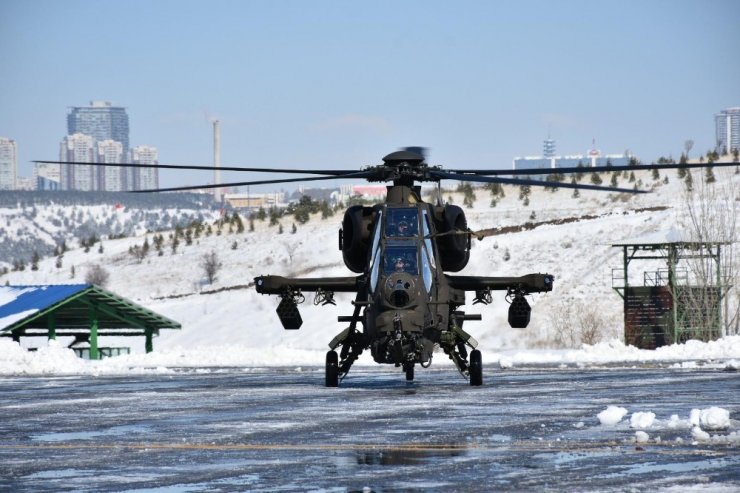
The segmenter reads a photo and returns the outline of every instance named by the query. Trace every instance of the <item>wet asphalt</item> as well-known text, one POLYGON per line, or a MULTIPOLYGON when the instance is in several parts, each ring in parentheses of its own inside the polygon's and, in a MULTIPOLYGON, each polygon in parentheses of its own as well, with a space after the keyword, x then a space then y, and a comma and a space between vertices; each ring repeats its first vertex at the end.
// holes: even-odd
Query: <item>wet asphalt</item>
POLYGON ((400 369, 381 367, 355 368, 338 388, 323 388, 323 368, 220 368, 178 369, 172 373, 123 376, 0 377, 0 491, 139 491, 144 492, 343 491, 681 491, 690 487, 740 492, 740 444, 722 438, 740 429, 740 373, 714 368, 568 368, 484 369, 484 386, 473 389, 452 367, 418 369, 414 383, 406 382, 400 369), (711 432, 715 440, 695 443, 689 426, 668 427, 671 414, 687 421, 691 410, 715 406, 731 411, 732 429, 711 432), (628 416, 615 426, 601 425, 595 416, 609 405, 620 405, 631 412, 650 411, 657 415, 647 443, 635 443, 628 416))

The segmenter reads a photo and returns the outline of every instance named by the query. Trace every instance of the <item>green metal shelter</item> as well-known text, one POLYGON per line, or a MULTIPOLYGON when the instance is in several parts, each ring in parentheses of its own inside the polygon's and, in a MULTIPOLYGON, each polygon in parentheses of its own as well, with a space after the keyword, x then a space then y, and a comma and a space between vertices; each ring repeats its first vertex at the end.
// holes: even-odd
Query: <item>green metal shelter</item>
POLYGON ((672 229, 667 231, 654 233, 611 245, 623 250, 623 267, 612 270, 612 288, 623 298, 624 306, 625 343, 644 349, 653 349, 665 345, 684 342, 689 339, 714 340, 722 336, 722 300, 730 286, 722 279, 721 252, 724 242, 700 242, 688 240, 689 234, 672 229), (642 285, 630 284, 629 267, 632 260, 649 261, 658 261, 666 267, 653 271, 643 272, 642 285), (702 262, 706 270, 705 279, 694 279, 700 283, 692 285, 689 280, 689 271, 676 268, 681 260, 690 260, 702 262))
POLYGON ((158 336, 161 329, 181 329, 181 324, 102 288, 87 284, 68 285, 10 286, 0 286, 0 336, 12 338, 18 342, 23 337, 46 337, 50 339, 71 336, 75 338, 75 342, 89 341, 90 359, 99 359, 101 355, 99 349, 99 338, 105 336, 145 337, 145 352, 153 351, 153 337, 158 336))

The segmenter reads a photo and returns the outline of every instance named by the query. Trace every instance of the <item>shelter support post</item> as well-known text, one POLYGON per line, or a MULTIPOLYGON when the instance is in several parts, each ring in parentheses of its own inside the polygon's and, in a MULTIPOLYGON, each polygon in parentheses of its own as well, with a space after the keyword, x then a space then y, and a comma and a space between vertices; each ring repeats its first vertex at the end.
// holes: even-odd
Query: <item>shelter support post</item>
POLYGON ((90 346, 90 360, 99 360, 98 345, 98 331, 99 321, 97 311, 94 306, 90 306, 90 338, 89 342, 90 346))
POLYGON ((145 345, 145 349, 146 353, 151 353, 153 350, 153 329, 150 327, 146 327, 145 330, 145 338, 146 336, 145 345))
POLYGON ((626 333, 627 328, 628 324, 628 300, 629 282, 628 278, 629 266, 630 259, 628 253, 628 248, 625 244, 623 247, 623 276, 624 280, 623 303, 623 312, 624 324, 623 333, 626 333))
POLYGON ((676 344, 679 343, 679 335, 678 308, 680 303, 678 298, 677 291, 676 270, 679 259, 679 253, 675 244, 671 244, 669 247, 668 260, 667 262, 669 271, 668 276, 668 283, 672 302, 671 315, 672 313, 673 336, 672 344, 676 344))
POLYGON ((718 334, 720 337, 724 335, 723 320, 723 301, 724 303, 723 282, 721 268, 721 245, 717 244, 716 267, 716 280, 718 301, 717 306, 717 322, 718 334))
POLYGON ((48 340, 56 340, 56 322, 55 315, 53 312, 48 314, 47 319, 48 340))

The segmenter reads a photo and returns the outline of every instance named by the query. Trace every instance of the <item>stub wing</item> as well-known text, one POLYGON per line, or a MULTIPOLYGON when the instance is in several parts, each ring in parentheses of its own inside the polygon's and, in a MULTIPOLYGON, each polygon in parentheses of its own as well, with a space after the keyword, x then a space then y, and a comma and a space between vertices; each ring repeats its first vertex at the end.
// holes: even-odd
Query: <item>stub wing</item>
POLYGON ((467 291, 499 290, 508 291, 521 291, 527 293, 533 293, 548 292, 553 289, 554 276, 547 274, 541 274, 537 273, 518 277, 491 277, 469 276, 457 276, 447 275, 447 280, 451 288, 467 291))
POLYGON ((360 281, 363 276, 347 277, 313 278, 290 278, 279 276, 260 276, 255 278, 255 289, 259 294, 282 295, 288 290, 295 291, 295 290, 311 292, 321 291, 332 292, 357 292, 360 281))

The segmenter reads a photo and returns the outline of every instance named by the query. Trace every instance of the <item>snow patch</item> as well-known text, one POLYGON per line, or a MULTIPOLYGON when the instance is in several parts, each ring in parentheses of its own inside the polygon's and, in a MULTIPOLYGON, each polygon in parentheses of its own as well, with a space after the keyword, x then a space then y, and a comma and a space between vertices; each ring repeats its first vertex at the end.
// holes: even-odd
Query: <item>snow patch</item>
POLYGON ((638 443, 646 443, 648 442, 650 437, 649 436, 646 432, 642 431, 639 431, 635 432, 635 441, 638 443))
POLYGON ((631 428, 636 429, 645 429, 650 428, 653 424, 655 420, 656 415, 652 412, 637 412, 633 413, 630 419, 630 424, 631 428))
POLYGON ((610 405, 603 411, 596 415, 602 425, 608 425, 610 426, 615 425, 621 421, 624 416, 628 413, 628 410, 622 407, 614 406, 610 405))

